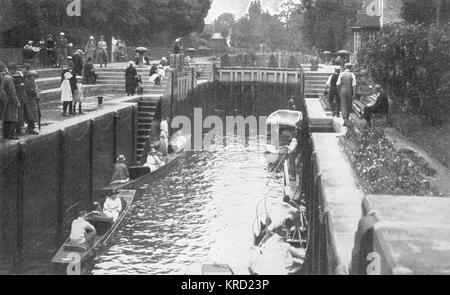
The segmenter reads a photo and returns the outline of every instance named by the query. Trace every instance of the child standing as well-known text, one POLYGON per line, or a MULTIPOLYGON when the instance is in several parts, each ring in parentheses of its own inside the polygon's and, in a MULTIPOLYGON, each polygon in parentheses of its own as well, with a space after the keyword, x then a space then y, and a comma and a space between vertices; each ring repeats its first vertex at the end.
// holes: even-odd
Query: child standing
MULTIPOLYGON (((61 100, 63 103, 63 116, 67 116, 67 110, 69 106, 72 102, 73 101, 73 97, 69 79, 70 80, 72 78, 72 74, 70 72, 66 72, 64 75, 64 79, 62 83, 60 88, 61 90, 61 100)), ((71 110, 68 111, 71 112, 71 110)))
POLYGON ((137 78, 137 84, 138 82, 137 89, 137 93, 138 95, 142 95, 143 93, 143 84, 141 75, 138 75, 137 78))
POLYGON ((82 109, 82 101, 84 97, 83 94, 82 76, 78 76, 77 79, 77 91, 74 97, 73 98, 73 108, 72 112, 75 113, 76 113, 76 106, 78 102, 79 108, 79 114, 83 114, 82 109))

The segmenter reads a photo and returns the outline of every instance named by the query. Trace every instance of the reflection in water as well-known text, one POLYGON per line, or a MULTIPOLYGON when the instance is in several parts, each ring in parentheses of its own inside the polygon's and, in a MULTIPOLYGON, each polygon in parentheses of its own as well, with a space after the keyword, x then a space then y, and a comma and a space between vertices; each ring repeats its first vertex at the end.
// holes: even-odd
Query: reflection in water
POLYGON ((108 251, 94 260, 95 265, 92 270, 91 274, 201 274, 201 264, 216 262, 229 264, 236 274, 248 274, 249 253, 252 242, 252 224, 255 217, 257 204, 269 192, 272 201, 281 198, 282 192, 281 184, 271 191, 266 184, 271 175, 263 155, 265 138, 247 140, 245 149, 237 142, 233 145, 218 149, 214 152, 187 153, 181 158, 176 166, 159 178, 151 180, 140 189, 138 196, 130 215, 112 242, 108 251))

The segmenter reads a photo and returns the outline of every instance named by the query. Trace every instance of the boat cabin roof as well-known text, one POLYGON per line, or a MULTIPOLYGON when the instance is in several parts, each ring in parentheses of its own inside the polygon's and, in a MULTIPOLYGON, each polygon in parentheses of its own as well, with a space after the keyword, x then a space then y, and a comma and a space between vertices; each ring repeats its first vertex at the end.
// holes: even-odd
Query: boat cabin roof
POLYGON ((302 113, 298 111, 286 110, 278 110, 270 115, 267 120, 266 123, 267 125, 271 124, 275 124, 289 126, 296 127, 296 124, 301 121, 303 117, 302 113))

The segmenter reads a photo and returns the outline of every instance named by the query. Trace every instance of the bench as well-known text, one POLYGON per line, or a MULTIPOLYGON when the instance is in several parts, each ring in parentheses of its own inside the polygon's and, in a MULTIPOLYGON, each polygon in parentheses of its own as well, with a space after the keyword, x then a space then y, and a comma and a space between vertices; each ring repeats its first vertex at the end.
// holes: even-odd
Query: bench
POLYGON ((373 105, 376 101, 376 94, 372 94, 372 95, 366 97, 362 97, 358 100, 359 99, 355 99, 353 102, 353 109, 355 113, 360 119, 364 119, 364 108, 369 105, 373 105))
MULTIPOLYGON (((355 113, 359 119, 364 119, 364 108, 367 106, 375 104, 377 98, 376 94, 372 94, 372 95, 360 98, 361 99, 355 99, 353 102, 353 109, 355 113)), ((390 124, 390 118, 389 114, 392 110, 393 102, 391 99, 388 99, 389 106, 388 109, 388 113, 386 114, 374 114, 373 116, 374 118, 378 118, 385 117, 388 124, 390 124)))

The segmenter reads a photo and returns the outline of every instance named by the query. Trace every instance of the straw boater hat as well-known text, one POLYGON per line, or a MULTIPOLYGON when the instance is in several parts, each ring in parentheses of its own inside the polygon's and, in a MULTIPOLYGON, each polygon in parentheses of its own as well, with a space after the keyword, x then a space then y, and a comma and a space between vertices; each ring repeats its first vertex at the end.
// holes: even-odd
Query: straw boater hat
POLYGON ((94 37, 92 36, 91 35, 89 39, 91 40, 94 40, 94 37))
POLYGON ((65 34, 66 33, 62 32, 61 31, 60 36, 65 36, 65 34))

